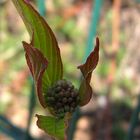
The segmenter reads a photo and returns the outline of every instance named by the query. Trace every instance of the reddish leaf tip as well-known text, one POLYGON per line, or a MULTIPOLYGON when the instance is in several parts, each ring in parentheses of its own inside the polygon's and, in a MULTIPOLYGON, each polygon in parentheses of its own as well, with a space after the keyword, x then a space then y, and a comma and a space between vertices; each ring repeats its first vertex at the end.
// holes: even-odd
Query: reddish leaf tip
POLYGON ((96 37, 96 44, 98 47, 100 42, 99 41, 99 37, 96 37))
POLYGON ((86 63, 90 63, 91 65, 93 59, 93 67, 94 65, 93 70, 94 70, 98 62, 99 58, 99 46, 100 42, 99 44, 99 39, 97 36, 96 38, 95 42, 96 40, 95 44, 95 48, 94 49, 88 57, 85 63, 76 67, 79 69, 81 69, 81 68, 86 66, 86 63))
POLYGON ((79 91, 81 98, 81 104, 79 105, 84 105, 88 103, 90 101, 92 94, 92 89, 90 85, 90 83, 92 72, 96 67, 98 63, 99 57, 99 39, 100 38, 96 37, 95 47, 93 51, 90 54, 87 59, 85 63, 77 67, 77 68, 81 70, 82 73, 84 78, 82 82, 81 83, 79 90, 79 91))
POLYGON ((32 45, 27 43, 23 41, 22 44, 23 42, 23 46, 25 50, 26 54, 25 53, 27 63, 33 77, 35 82, 36 88, 36 89, 40 103, 45 109, 46 105, 42 91, 42 77, 48 65, 48 61, 47 60, 43 55, 40 50, 37 50, 39 49, 33 47, 32 45))

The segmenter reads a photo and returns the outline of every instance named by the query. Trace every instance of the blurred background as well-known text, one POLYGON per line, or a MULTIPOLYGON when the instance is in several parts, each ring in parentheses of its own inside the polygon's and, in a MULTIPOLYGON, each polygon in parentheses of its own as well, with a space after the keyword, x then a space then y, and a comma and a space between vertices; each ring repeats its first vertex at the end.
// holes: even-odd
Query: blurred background
MULTIPOLYGON (((93 97, 89 104, 77 110, 72 119, 72 123, 70 126, 68 135, 69 139, 78 140, 140 140, 140 47, 140 0, 30 0, 35 7, 46 20, 53 30, 57 38, 61 51, 64 68, 64 77, 68 79, 74 83, 77 88, 79 86, 81 74, 77 67, 79 65, 83 63, 88 55, 94 48, 94 41, 96 36, 98 36, 100 40, 100 56, 99 63, 93 74, 91 83, 94 91, 93 97)), ((29 42, 29 36, 22 21, 12 3, 11 0, 0 0, 0 140, 51 140, 44 132, 37 128, 35 114, 45 114, 38 101, 35 94, 32 79, 27 66, 21 41, 25 40, 29 42)))

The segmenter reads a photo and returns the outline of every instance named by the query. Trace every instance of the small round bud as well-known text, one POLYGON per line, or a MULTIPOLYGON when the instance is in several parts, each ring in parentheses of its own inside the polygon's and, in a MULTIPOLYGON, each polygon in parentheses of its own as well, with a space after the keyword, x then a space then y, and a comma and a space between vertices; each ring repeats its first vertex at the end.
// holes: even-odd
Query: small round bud
POLYGON ((64 89, 67 89, 68 87, 68 85, 66 81, 62 83, 64 84, 62 85, 64 89))
POLYGON ((70 92, 71 90, 70 86, 67 90, 70 92))
POLYGON ((56 105, 58 108, 62 107, 62 103, 58 102, 56 105))
POLYGON ((62 98, 63 97, 65 96, 65 93, 61 91, 59 94, 62 98))
POLYGON ((65 96, 66 97, 70 97, 71 95, 72 94, 68 91, 66 91, 65 96))
POLYGON ((55 99, 58 99, 60 97, 58 96, 60 95, 56 94, 54 95, 55 99))
POLYGON ((55 88, 55 92, 60 92, 61 91, 61 87, 59 86, 55 88))
POLYGON ((65 106, 64 108, 65 112, 68 112, 70 110, 69 106, 65 106))
POLYGON ((76 97, 78 95, 74 92, 72 92, 71 95, 71 97, 76 97))
POLYGON ((63 100, 63 103, 65 103, 67 102, 67 98, 65 98, 67 97, 63 98, 62 102, 63 100))
POLYGON ((69 104, 70 103, 74 100, 70 97, 68 99, 69 104))

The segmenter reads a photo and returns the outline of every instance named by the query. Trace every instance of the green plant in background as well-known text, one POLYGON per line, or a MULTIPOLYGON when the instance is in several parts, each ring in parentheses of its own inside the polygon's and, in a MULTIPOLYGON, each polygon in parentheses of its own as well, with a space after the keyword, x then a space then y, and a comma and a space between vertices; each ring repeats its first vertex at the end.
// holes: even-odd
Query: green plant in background
POLYGON ((40 16, 38 12, 31 6, 29 2, 25 2, 24 0, 12 0, 14 4, 22 18, 30 35, 31 39, 31 43, 29 44, 23 41, 23 45, 26 55, 27 63, 33 77, 36 89, 37 94, 40 102, 43 108, 48 109, 50 113, 50 116, 35 115, 38 117, 37 123, 38 127, 42 129, 46 132, 51 136, 57 139, 62 140, 66 138, 65 133, 68 126, 69 119, 70 119, 72 114, 78 106, 82 106, 88 103, 91 98, 92 94, 92 89, 90 83, 92 72, 95 68, 98 62, 99 56, 99 40, 100 39, 96 38, 96 45, 94 50, 88 57, 86 61, 83 65, 78 66, 78 69, 80 69, 83 75, 79 89, 74 88, 73 84, 67 80, 64 80, 63 71, 63 66, 61 58, 60 52, 57 41, 51 29, 44 19, 40 16))

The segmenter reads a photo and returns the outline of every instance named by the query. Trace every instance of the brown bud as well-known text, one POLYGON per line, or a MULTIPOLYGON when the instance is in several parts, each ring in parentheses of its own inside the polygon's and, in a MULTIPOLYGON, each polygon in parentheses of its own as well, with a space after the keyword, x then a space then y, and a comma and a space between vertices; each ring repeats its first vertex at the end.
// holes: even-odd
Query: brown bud
POLYGON ((61 91, 59 94, 61 97, 60 98, 65 96, 65 93, 61 91))
POLYGON ((65 112, 69 112, 70 109, 68 105, 64 107, 65 112))
POLYGON ((71 97, 76 97, 78 95, 74 92, 72 92, 71 95, 71 97))
POLYGON ((63 100, 63 103, 65 103, 67 102, 67 98, 65 98, 67 97, 63 98, 62 102, 63 100))
POLYGON ((61 91, 61 87, 59 86, 55 88, 55 92, 60 92, 61 91))
POLYGON ((54 96, 56 100, 57 99, 59 98, 59 94, 56 93, 54 96))
POLYGON ((56 105, 58 108, 62 107, 62 103, 58 102, 56 105))
POLYGON ((72 94, 68 91, 66 91, 65 96, 66 97, 70 97, 71 95, 72 94))
POLYGON ((64 80, 60 80, 56 82, 56 84, 48 89, 46 96, 47 97, 46 100, 49 106, 53 108, 58 118, 59 117, 64 117, 66 112, 72 112, 76 109, 75 108, 78 104, 79 103, 78 90, 74 88, 74 87, 71 82, 64 80))
POLYGON ((70 97, 68 99, 69 104, 70 103, 74 100, 70 97))

